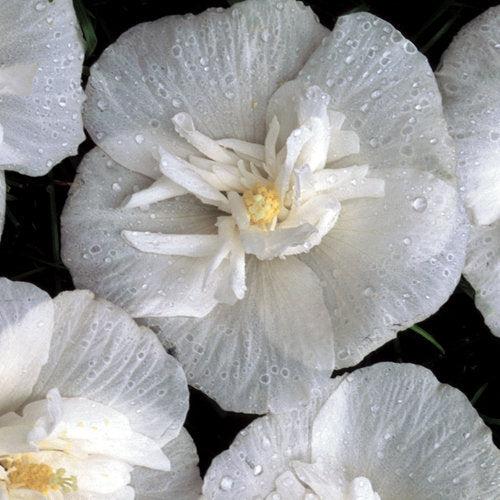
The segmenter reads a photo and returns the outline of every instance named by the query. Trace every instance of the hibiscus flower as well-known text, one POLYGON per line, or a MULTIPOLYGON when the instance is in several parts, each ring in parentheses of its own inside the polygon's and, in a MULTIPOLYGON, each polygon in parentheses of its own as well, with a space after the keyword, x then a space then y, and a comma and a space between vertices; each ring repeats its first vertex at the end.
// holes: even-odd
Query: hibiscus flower
POLYGON ((203 491, 205 498, 222 500, 235 498, 305 500, 337 500, 438 499, 464 499, 477 498, 493 500, 499 497, 500 452, 492 442, 491 433, 463 394, 452 387, 439 383, 429 370, 412 364, 381 363, 334 379, 324 393, 308 404, 290 412, 262 417, 253 422, 237 436, 230 448, 215 458, 205 476, 203 491))
POLYGON ((367 13, 342 17, 331 33, 319 23, 310 9, 295 1, 249 0, 225 9, 210 10, 197 16, 169 17, 134 27, 106 50, 91 71, 83 120, 98 147, 82 161, 62 218, 63 257, 78 287, 89 288, 153 326, 166 346, 171 347, 185 368, 189 382, 207 393, 226 409, 256 413, 282 409, 305 399, 336 368, 353 365, 402 330, 436 311, 452 293, 463 266, 465 231, 453 178, 454 154, 446 129, 436 82, 426 59, 389 24, 367 13))
POLYGON ((182 427, 188 405, 188 392, 184 373, 176 360, 167 354, 154 334, 136 324, 124 311, 86 291, 64 292, 52 300, 47 294, 31 284, 0 279, 0 381, 0 498, 112 498, 116 500, 139 498, 163 498, 197 499, 201 485, 197 465, 197 455, 189 435, 182 427))
POLYGON ((470 237, 464 274, 476 290, 476 304, 484 316, 487 324, 495 335, 500 336, 500 7, 494 7, 479 16, 461 30, 443 56, 437 76, 442 91, 446 116, 456 145, 458 160, 457 171, 473 225, 470 237))

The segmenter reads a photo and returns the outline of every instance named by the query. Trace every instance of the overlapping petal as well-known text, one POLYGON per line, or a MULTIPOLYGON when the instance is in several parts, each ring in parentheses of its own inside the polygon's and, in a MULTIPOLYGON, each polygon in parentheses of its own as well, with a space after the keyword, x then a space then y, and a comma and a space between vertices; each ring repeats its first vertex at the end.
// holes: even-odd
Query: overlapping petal
POLYGON ((110 303, 94 298, 92 293, 84 291, 61 293, 54 301, 56 318, 48 362, 42 369, 30 399, 35 400, 45 397, 48 390, 55 387, 66 397, 83 397, 109 406, 128 416, 134 430, 162 442, 167 442, 176 437, 182 426, 188 406, 188 396, 184 373, 179 365, 164 349, 151 331, 138 327, 128 314, 110 303))
POLYGON ((476 226, 472 229, 469 242, 467 260, 464 271, 464 275, 474 288, 476 292, 475 299, 477 306, 482 313, 486 323, 496 336, 500 336, 500 221, 488 226, 476 226))
POLYGON ((0 168, 19 172, 30 175, 42 175, 63 158, 76 153, 77 147, 84 139, 81 111, 83 92, 81 88, 81 76, 84 53, 82 39, 71 0, 28 0, 20 2, 1 0, 0 5, 0 28, 2 35, 0 42, 0 59, 2 63, 0 74, 0 92, 2 99, 0 106, 0 129, 2 137, 0 141, 0 168))
POLYGON ((179 315, 204 316, 216 305, 216 301, 202 291, 203 278, 210 259, 201 259, 141 253, 127 243, 120 233, 125 230, 159 232, 171 234, 210 234, 215 232, 216 210, 200 203, 194 197, 186 196, 150 205, 147 211, 143 208, 121 209, 121 203, 133 192, 148 186, 148 178, 124 168, 113 161, 97 147, 86 156, 79 168, 79 173, 72 187, 62 218, 62 254, 65 262, 71 270, 75 285, 79 288, 91 289, 99 295, 126 309, 135 317, 150 316, 160 316, 166 313, 179 315))
POLYGON ((1 277, 0 282, 0 354, 1 358, 0 369, 1 386, 0 391, 0 415, 16 410, 29 397, 42 369, 48 359, 54 321, 54 307, 49 295, 33 285, 26 283, 15 283, 1 277))
POLYGON ((135 27, 126 33, 106 51, 92 70, 87 90, 88 98, 85 108, 85 123, 92 137, 114 160, 131 169, 153 177, 157 177, 157 164, 152 153, 161 145, 182 157, 191 150, 175 133, 171 118, 181 111, 187 111, 194 119, 199 130, 216 138, 233 137, 254 142, 263 140, 265 132, 265 115, 269 98, 279 85, 295 75, 327 31, 316 19, 310 9, 295 1, 251 0, 237 4, 226 10, 211 9, 197 16, 171 16, 135 27))
POLYGON ((167 498, 174 498, 178 500, 198 500, 201 494, 202 482, 197 466, 198 458, 195 446, 187 431, 181 429, 179 435, 162 449, 171 462, 171 471, 165 472, 142 468, 135 468, 132 472, 132 484, 136 493, 137 498, 146 498, 152 500, 163 500, 167 498))
POLYGON ((387 168, 376 171, 385 181, 385 197, 357 199, 344 204, 338 222, 318 247, 298 257, 312 269, 324 284, 323 295, 331 317, 337 368, 355 365, 370 352, 395 337, 396 333, 433 314, 448 298, 459 280, 464 264, 464 256, 468 233, 464 215, 458 201, 458 194, 454 187, 430 173, 411 169, 402 170, 387 168))
POLYGON ((341 497, 354 489, 368 486, 383 499, 417 498, 422 499, 449 498, 463 499, 475 497, 494 500, 499 494, 500 453, 491 440, 491 433, 462 393, 438 382, 428 370, 419 366, 382 363, 353 373, 334 380, 328 396, 287 413, 259 418, 239 434, 231 448, 214 459, 205 477, 204 494, 209 498, 224 499, 247 495, 252 498, 273 498, 267 494, 287 492, 289 500, 302 498, 305 491, 319 493, 324 485, 331 496, 321 498, 339 498, 332 493, 340 492, 341 497))
POLYGON ((437 311, 453 291, 463 266, 467 233, 453 178, 453 150, 444 120, 437 83, 425 58, 389 24, 367 13, 342 17, 334 31, 317 44, 325 32, 298 3, 249 0, 222 12, 209 12, 196 17, 166 19, 132 29, 104 54, 90 78, 86 119, 93 138, 110 157, 96 150, 83 161, 63 215, 63 256, 78 286, 91 289, 154 326, 167 347, 174 347, 191 383, 215 398, 226 409, 257 412, 280 409, 305 397, 334 366, 350 366, 394 336, 397 332, 437 311), (305 191, 310 180, 330 188, 328 175, 344 177, 342 187, 310 200, 311 212, 295 210, 288 232, 248 230, 248 217, 240 194, 249 187, 233 186, 229 171, 243 170, 248 160, 248 172, 282 167, 270 176, 287 211, 293 208, 284 198, 292 184, 303 182, 305 191), (258 256, 232 263, 239 286, 231 288, 225 279, 229 249, 222 245, 211 259, 200 254, 198 245, 211 248, 217 241, 216 219, 224 212, 234 216, 244 249, 258 256), (162 49, 163 40, 178 37, 171 52, 162 49), (162 65, 148 61, 160 48, 162 65), (225 170, 213 164, 222 160, 235 163, 225 170), (270 257, 290 255, 296 249, 301 254, 282 260, 270 257), (204 279, 216 267, 216 280, 204 279), (161 169, 168 182, 158 180, 161 169), (148 198, 152 205, 139 205, 148 198), (287 79, 297 79, 278 88, 287 79))
POLYGON ((191 318, 154 318, 147 321, 165 344, 175 346, 175 354, 185 369, 189 384, 202 390, 226 409, 251 413, 263 413, 291 407, 301 401, 307 401, 311 391, 321 386, 331 373, 334 365, 332 327, 323 299, 321 283, 310 269, 293 256, 284 260, 261 262, 254 258, 248 259, 248 291, 244 299, 232 306, 219 305, 207 316, 198 320, 191 318))
POLYGON ((465 26, 455 38, 443 56, 437 76, 442 91, 446 115, 458 154, 457 171, 473 225, 464 274, 476 290, 476 304, 483 314, 487 324, 495 335, 500 336, 500 289, 498 283, 500 275, 500 255, 498 250, 500 238, 500 38, 500 6, 488 10, 465 26))
POLYGON ((188 394, 185 376, 179 363, 167 353, 153 332, 136 324, 126 312, 86 291, 64 292, 54 299, 32 285, 2 279, 0 283, 0 347, 2 351, 2 393, 0 399, 0 447, 3 455, 32 452, 34 442, 40 447, 35 456, 56 468, 65 467, 69 476, 77 476, 80 490, 74 498, 110 493, 115 498, 133 498, 130 473, 134 471, 134 482, 144 489, 157 487, 166 496, 183 491, 183 498, 191 498, 198 492, 200 483, 196 456, 188 435, 182 428, 188 405, 188 394), (75 456, 64 453, 66 446, 72 446, 75 456), (172 454, 173 460, 165 452, 172 454))

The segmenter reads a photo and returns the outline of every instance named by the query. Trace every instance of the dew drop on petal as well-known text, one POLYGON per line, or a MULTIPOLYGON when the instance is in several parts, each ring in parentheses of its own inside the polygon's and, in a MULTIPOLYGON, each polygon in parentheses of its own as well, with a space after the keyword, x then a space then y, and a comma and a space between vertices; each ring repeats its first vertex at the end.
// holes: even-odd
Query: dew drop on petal
POLYGON ((219 486, 222 491, 231 491, 233 484, 234 483, 232 478, 228 476, 223 476, 220 482, 219 486))
POLYGON ((412 203, 411 203, 414 210, 418 212, 423 212, 426 210, 427 206, 427 199, 424 197, 418 197, 414 199, 413 199, 412 203))

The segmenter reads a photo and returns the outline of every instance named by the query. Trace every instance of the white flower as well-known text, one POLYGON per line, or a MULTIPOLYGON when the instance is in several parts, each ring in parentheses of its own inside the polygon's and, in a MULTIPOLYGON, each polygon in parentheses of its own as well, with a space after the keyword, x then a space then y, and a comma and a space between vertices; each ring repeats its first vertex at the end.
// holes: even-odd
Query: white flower
POLYGON ((180 365, 168 355, 152 332, 137 326, 125 312, 104 300, 96 300, 90 292, 80 291, 62 293, 53 300, 33 285, 0 279, 0 381, 0 498, 74 498, 107 498, 111 499, 162 498, 196 499, 200 486, 196 452, 189 436, 182 426, 188 405, 187 385, 180 365))
POLYGON ((463 394, 454 388, 439 383, 429 370, 410 364, 382 363, 335 379, 314 402, 287 413, 265 416, 254 421, 236 437, 230 448, 215 458, 205 476, 203 491, 205 498, 218 500, 240 498, 302 500, 322 500, 457 499, 495 500, 500 494, 500 452, 492 442, 491 433, 463 394))
POLYGON ((78 287, 88 288, 127 309, 136 318, 147 318, 184 366, 190 383, 206 392, 226 409, 249 412, 276 411, 309 397, 311 389, 337 368, 354 364, 408 326, 430 315, 448 298, 459 277, 463 263, 465 236, 452 175, 453 159, 434 76, 424 57, 389 24, 366 13, 341 18, 332 34, 318 23, 310 9, 295 1, 248 0, 225 10, 211 10, 197 16, 169 17, 131 29, 107 50, 91 71, 85 117, 90 134, 99 146, 84 158, 63 215, 63 256, 78 287))
POLYGON ((500 6, 490 9, 475 19, 461 30, 443 56, 440 69, 437 74, 442 91, 446 116, 457 146, 458 163, 457 170, 473 224, 464 274, 476 290, 476 304, 483 314, 487 324, 495 335, 500 336, 500 6))
POLYGON ((2 34, 0 38, 0 232, 3 225, 5 205, 5 184, 3 170, 14 170, 26 175, 37 176, 47 173, 51 167, 69 155, 76 153, 77 147, 85 138, 81 116, 81 105, 84 97, 81 87, 81 76, 84 52, 80 32, 71 0, 2 0, 0 7, 0 29, 2 34))

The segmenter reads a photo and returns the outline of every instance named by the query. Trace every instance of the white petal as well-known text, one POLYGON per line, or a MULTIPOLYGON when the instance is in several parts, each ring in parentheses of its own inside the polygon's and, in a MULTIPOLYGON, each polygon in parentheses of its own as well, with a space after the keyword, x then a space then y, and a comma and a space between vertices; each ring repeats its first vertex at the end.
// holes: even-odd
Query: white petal
MULTIPOLYGON (((328 194, 335 197, 338 201, 344 201, 352 198, 375 197, 377 198, 385 196, 385 181, 382 179, 366 177, 369 172, 369 166, 352 166, 343 169, 327 168, 315 173, 314 178, 314 186, 317 191, 324 191, 328 190, 328 194)), ((376 169, 373 175, 376 175, 376 169)))
POLYGON ((248 228, 250 221, 248 212, 241 196, 237 193, 233 191, 229 191, 227 195, 232 216, 233 216, 238 226, 242 229, 248 228))
POLYGON ((310 434, 313 421, 319 408, 332 389, 339 382, 329 379, 322 389, 322 393, 314 393, 311 401, 306 405, 302 405, 292 411, 264 416, 254 421, 241 433, 237 435, 230 448, 214 458, 204 478, 203 493, 208 499, 233 500, 237 492, 244 488, 245 494, 248 498, 263 498, 276 489, 276 478, 290 470, 289 460, 310 460, 310 434))
POLYGON ((308 60, 298 79, 306 85, 318 85, 331 96, 331 108, 345 115, 343 130, 354 131, 358 135, 360 152, 353 159, 358 164, 367 164, 378 167, 426 169, 438 174, 450 172, 455 164, 454 157, 442 111, 440 94, 431 69, 426 59, 416 48, 388 23, 368 13, 355 13, 339 18, 333 31, 308 60))
POLYGON ((241 155, 244 155, 252 158, 258 161, 264 161, 265 157, 264 146, 260 144, 256 144, 236 139, 222 139, 216 142, 222 146, 228 148, 241 155))
POLYGON ((134 430, 159 441, 171 439, 177 435, 182 425, 187 409, 187 389, 184 375, 178 363, 166 353, 152 332, 141 328, 122 310, 108 302, 94 298, 90 292, 77 291, 60 294, 54 301, 56 308, 56 321, 49 360, 42 370, 31 397, 33 401, 43 399, 50 388, 57 387, 63 397, 84 397, 112 408, 124 414, 129 420, 134 430))
MULTIPOLYGON (((85 491, 80 491, 68 493, 65 493, 64 500, 109 500, 109 494, 101 494, 93 492, 85 491)), ((123 488, 113 491, 113 500, 132 500, 136 499, 134 489, 128 486, 123 487, 123 488)), ((60 500, 59 498, 53 497, 49 497, 49 500, 60 500)))
POLYGON ((163 174, 180 186, 197 197, 204 203, 213 204, 217 206, 227 204, 227 199, 221 192, 199 176, 189 163, 173 155, 165 150, 160 150, 161 159, 160 168, 163 174))
POLYGON ((0 377, 2 388, 0 398, 0 415, 17 409, 29 396, 37 380, 43 365, 47 362, 54 323, 54 307, 50 296, 30 283, 14 282, 4 278, 0 278, 0 351, 2 359, 0 366, 0 377))
POLYGON ((196 16, 184 17, 172 16, 137 26, 127 32, 100 57, 98 65, 93 66, 87 88, 86 125, 93 139, 121 164, 135 168, 138 162, 131 165, 129 149, 135 145, 135 135, 144 130, 152 131, 158 139, 167 136, 170 140, 179 142, 170 119, 180 111, 189 112, 201 132, 215 139, 229 137, 262 144, 265 132, 264 118, 268 100, 279 84, 292 78, 299 70, 327 30, 321 26, 310 9, 292 0, 283 0, 279 6, 274 0, 249 0, 235 5, 223 11, 210 10, 196 16), (116 140, 117 134, 123 137, 128 135, 129 140, 118 144, 116 140))
POLYGON ((279 123, 279 135, 278 146, 282 147, 293 130, 307 123, 312 132, 312 137, 304 146, 299 157, 299 166, 306 164, 314 171, 324 166, 327 159, 327 155, 330 139, 330 127, 328 107, 331 98, 317 86, 303 85, 295 81, 284 83, 273 95, 269 103, 267 114, 269 126, 275 116, 279 123))
POLYGON ((426 172, 412 170, 376 169, 377 175, 385 181, 385 196, 381 198, 362 198, 349 200, 343 203, 339 218, 334 227, 322 240, 319 246, 297 257, 311 267, 325 285, 324 289, 325 301, 330 311, 334 332, 337 367, 353 366, 370 352, 396 336, 396 332, 404 329, 424 319, 433 313, 449 298, 457 283, 464 264, 467 228, 455 188, 426 172))
POLYGON ((237 157, 219 145, 218 142, 196 130, 192 117, 187 113, 178 113, 171 118, 174 124, 175 131, 198 151, 202 153, 211 160, 223 163, 232 164, 237 161, 237 157))
POLYGON ((471 209, 474 219, 480 224, 489 224, 500 218, 500 75, 498 71, 500 60, 498 45, 500 37, 500 6, 490 9, 465 26, 455 38, 443 56, 437 76, 443 95, 443 102, 447 120, 450 126, 452 137, 456 140, 458 158, 457 171, 465 191, 466 202, 471 209))
POLYGON ((500 468, 500 452, 492 443, 491 433, 464 395, 452 387, 440 384, 428 369, 413 365, 382 363, 335 379, 328 390, 330 395, 325 403, 324 396, 306 406, 300 406, 287 413, 271 415, 257 419, 239 434, 229 449, 214 459, 205 477, 203 491, 208 498, 229 499, 244 491, 251 498, 263 498, 276 488, 276 482, 292 468, 313 485, 324 490, 325 498, 399 499, 403 498, 434 499, 446 493, 445 498, 483 498, 492 500, 497 497, 500 468), (348 495, 334 495, 336 488, 348 495))
POLYGON ((217 249, 218 245, 218 239, 217 235, 170 235, 159 233, 128 231, 123 231, 122 234, 125 240, 135 248, 143 252, 166 255, 172 255, 192 257, 201 257, 212 256, 217 249))
POLYGON ((33 90, 33 81, 38 70, 37 65, 33 64, 13 64, 15 65, 0 68, 0 94, 10 94, 20 96, 29 96, 33 90))
POLYGON ((336 130, 331 133, 327 158, 327 162, 334 162, 350 155, 357 154, 360 152, 360 142, 358 134, 351 130, 336 130))
POLYGON ((17 423, 13 425, 8 425, 0 427, 0 454, 3 456, 20 453, 24 453, 36 451, 36 447, 29 443, 27 437, 31 427, 27 425, 20 425, 17 423))
POLYGON ((277 140, 278 140, 280 130, 280 126, 275 114, 273 115, 268 125, 268 131, 266 135, 265 142, 265 166, 268 174, 274 178, 275 176, 275 168, 277 140))
POLYGON ((475 300, 478 308, 482 313, 487 324, 495 336, 500 336, 500 221, 490 226, 476 226, 472 228, 468 247, 466 265, 464 271, 465 276, 476 290, 475 300))
POLYGON ((495 482, 500 472, 500 452, 492 444, 491 433, 464 395, 456 389, 442 384, 425 368, 406 364, 382 363, 371 367, 358 370, 347 376, 320 410, 314 422, 312 436, 312 461, 320 460, 328 463, 330 470, 337 472, 337 481, 348 483, 357 477, 367 477, 380 498, 437 498, 445 490, 447 498, 495 498, 499 488, 495 482), (343 478, 339 473, 344 470, 343 478))
POLYGON ((170 234, 215 234, 217 210, 202 204, 191 196, 184 196, 151 205, 148 210, 131 210, 119 208, 125 198, 138 189, 150 186, 150 179, 119 166, 97 148, 83 160, 62 217, 62 249, 63 259, 70 269, 77 288, 90 289, 129 311, 134 316, 176 314, 202 316, 210 311, 216 304, 216 300, 202 290, 203 273, 208 260, 149 254, 136 250, 121 237, 122 230, 170 234))
POLYGON ((225 410, 255 413, 273 411, 292 406, 309 398, 311 389, 321 384, 333 368, 332 327, 323 304, 321 285, 312 272, 292 256, 285 260, 275 259, 266 263, 253 258, 247 259, 246 276, 248 290, 244 298, 232 306, 219 305, 208 315, 202 319, 188 318, 152 319, 147 321, 151 326, 159 329, 159 336, 165 344, 174 346, 176 357, 184 366, 189 382, 217 401, 225 410))
POLYGON ((294 227, 286 227, 282 229, 277 229, 273 231, 264 231, 257 229, 240 230, 240 236, 245 252, 255 255, 260 259, 265 260, 292 254, 296 250, 301 249, 308 239, 316 233, 317 229, 309 223, 303 223, 294 227))
POLYGON ((274 233, 280 233, 290 227, 298 228, 308 225, 316 229, 301 244, 295 247, 289 247, 283 253, 283 255, 295 255, 309 250, 310 248, 319 244, 324 236, 333 228, 339 216, 341 210, 341 206, 338 200, 333 196, 329 194, 319 194, 297 207, 293 207, 288 216, 280 226, 279 230, 274 231, 274 233))
POLYGON ((123 208, 132 208, 139 207, 165 200, 188 193, 185 189, 164 177, 162 177, 148 187, 131 195, 127 198, 123 204, 123 208))
POLYGON ((180 435, 163 448, 164 454, 170 458, 171 469, 168 473, 144 468, 133 468, 131 483, 138 498, 146 498, 150 500, 163 500, 172 498, 178 500, 198 500, 201 492, 201 480, 199 471, 197 466, 198 458, 195 445, 185 429, 181 429, 180 435))
POLYGON ((2 14, 0 18, 0 31, 5 34, 0 42, 0 59, 7 68, 16 68, 17 94, 27 94, 32 66, 37 67, 32 84, 32 90, 28 96, 18 95, 4 95, 0 108, 0 121, 4 130, 4 141, 10 149, 10 153, 4 157, 4 149, 0 145, 0 164, 5 168, 15 170, 27 175, 42 175, 62 159, 76 153, 77 147, 84 139, 82 121, 80 116, 83 93, 81 86, 81 77, 83 57, 83 46, 80 32, 71 0, 59 0, 52 2, 41 0, 37 9, 32 1, 14 2, 2 2, 2 14))
POLYGON ((275 184, 281 199, 283 199, 288 190, 294 168, 297 166, 302 168, 303 164, 296 164, 303 147, 309 141, 313 135, 313 131, 308 125, 304 125, 292 131, 292 132, 286 141, 286 155, 284 163, 279 169, 275 184))
MULTIPOLYGON (((106 405, 101 404, 86 398, 63 398, 60 402, 60 414, 57 421, 46 438, 36 444, 41 448, 51 449, 52 440, 61 440, 65 443, 69 443, 74 454, 100 455, 109 458, 119 460, 131 465, 135 465, 167 471, 171 468, 169 462, 156 441, 132 430, 129 419, 122 413, 106 405)), ((45 407, 48 401, 37 401, 26 406, 23 410, 23 416, 29 421, 39 420, 38 416, 45 407)))
POLYGON ((37 453, 37 457, 41 462, 46 463, 55 470, 61 468, 65 469, 65 476, 76 476, 79 490, 80 489, 84 492, 102 494, 109 494, 108 498, 114 498, 115 491, 119 491, 128 485, 130 481, 131 466, 121 461, 99 456, 92 456, 81 458, 65 453, 61 453, 50 451, 37 453))

